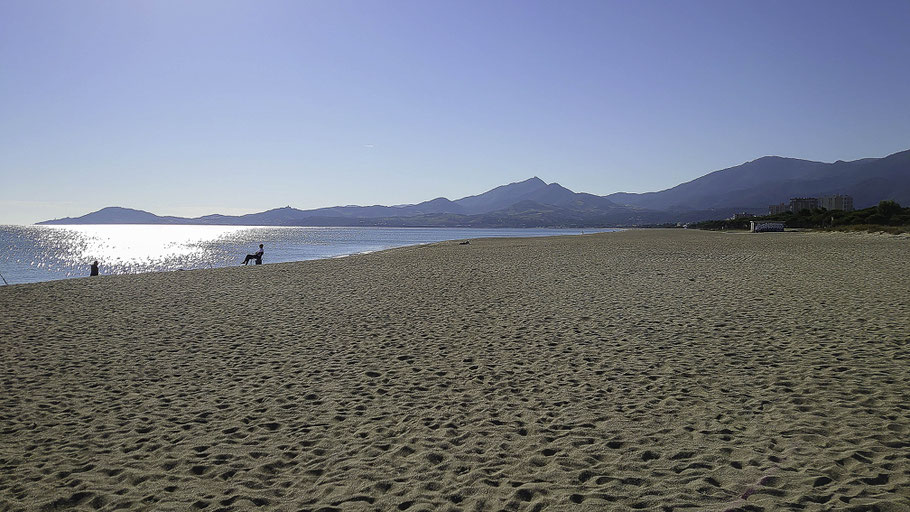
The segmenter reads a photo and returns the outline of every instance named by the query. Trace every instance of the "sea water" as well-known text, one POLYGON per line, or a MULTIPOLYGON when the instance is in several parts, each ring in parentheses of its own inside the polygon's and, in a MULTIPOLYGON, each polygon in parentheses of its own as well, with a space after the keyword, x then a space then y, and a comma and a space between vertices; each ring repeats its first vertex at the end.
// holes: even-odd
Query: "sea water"
POLYGON ((0 274, 9 285, 88 276, 91 263, 98 260, 102 274, 119 274, 221 267, 241 264, 245 255, 256 252, 260 243, 264 244, 264 263, 288 262, 337 257, 404 246, 463 239, 491 237, 532 237, 589 233, 614 229, 490 229, 456 228, 304 227, 264 227, 188 225, 71 225, 67 226, 0 226, 0 274))

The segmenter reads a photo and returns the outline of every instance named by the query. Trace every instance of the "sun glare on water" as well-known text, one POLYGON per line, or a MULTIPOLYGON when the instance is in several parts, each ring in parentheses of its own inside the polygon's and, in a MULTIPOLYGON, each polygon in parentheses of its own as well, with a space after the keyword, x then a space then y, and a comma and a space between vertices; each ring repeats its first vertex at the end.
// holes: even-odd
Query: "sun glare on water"
POLYGON ((240 265, 248 254, 255 252, 260 243, 265 244, 266 263, 275 263, 337 257, 370 252, 396 247, 470 238, 522 236, 550 236, 556 234, 578 234, 570 230, 391 228, 250 226, 160 225, 56 225, 52 226, 0 226, 0 275, 10 283, 25 283, 88 276, 90 265, 97 259, 101 275, 201 269, 240 265))
POLYGON ((227 256, 214 242, 231 236, 246 228, 233 226, 110 225, 83 225, 74 226, 34 227, 41 230, 30 266, 40 268, 52 266, 73 275, 83 275, 85 267, 95 260, 99 261, 104 273, 111 274, 201 268, 221 265, 227 256))

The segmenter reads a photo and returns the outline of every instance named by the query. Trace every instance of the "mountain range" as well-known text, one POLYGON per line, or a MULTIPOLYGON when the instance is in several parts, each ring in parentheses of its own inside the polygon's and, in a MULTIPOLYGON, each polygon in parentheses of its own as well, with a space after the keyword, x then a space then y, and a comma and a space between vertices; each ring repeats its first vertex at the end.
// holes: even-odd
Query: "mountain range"
POLYGON ((146 211, 117 207, 108 207, 80 217, 49 220, 38 224, 192 224, 282 226, 509 227, 572 227, 627 226, 724 218, 736 212, 767 213, 769 205, 784 202, 793 197, 814 197, 837 194, 852 195, 857 209, 872 206, 883 200, 894 200, 903 205, 910 205, 910 149, 884 157, 829 163, 773 156, 764 157, 733 167, 716 171, 666 190, 639 194, 616 193, 605 196, 575 192, 555 183, 548 184, 537 177, 497 187, 484 193, 455 200, 440 197, 416 204, 392 206, 341 206, 304 210, 287 207, 238 216, 216 214, 193 218, 159 216, 146 211))

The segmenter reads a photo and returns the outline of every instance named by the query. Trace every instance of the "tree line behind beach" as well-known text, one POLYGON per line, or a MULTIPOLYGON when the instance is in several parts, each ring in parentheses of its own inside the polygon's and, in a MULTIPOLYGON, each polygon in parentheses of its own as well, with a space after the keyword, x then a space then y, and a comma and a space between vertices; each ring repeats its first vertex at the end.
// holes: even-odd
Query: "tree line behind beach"
POLYGON ((698 229, 716 230, 737 229, 749 229, 750 221, 772 221, 783 222, 786 228, 823 229, 830 229, 848 231, 882 231, 892 233, 910 232, 910 207, 903 207, 895 201, 882 201, 876 206, 855 211, 830 210, 819 208, 811 210, 805 209, 795 213, 789 212, 742 219, 711 220, 696 223, 694 227, 698 229))

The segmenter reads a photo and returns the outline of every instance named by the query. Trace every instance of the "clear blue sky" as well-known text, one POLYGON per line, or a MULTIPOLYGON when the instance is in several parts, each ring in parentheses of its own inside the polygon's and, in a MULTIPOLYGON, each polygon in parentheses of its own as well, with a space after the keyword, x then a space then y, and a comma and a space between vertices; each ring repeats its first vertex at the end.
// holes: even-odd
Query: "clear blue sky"
POLYGON ((579 191, 601 194, 658 190, 768 154, 828 161, 884 156, 910 147, 910 3, 906 1, 475 1, 72 1, 0 0, 0 223, 29 223, 117 205, 176 215, 253 212, 288 205, 303 209, 343 204, 407 204, 442 196, 453 199, 533 176, 579 191))

